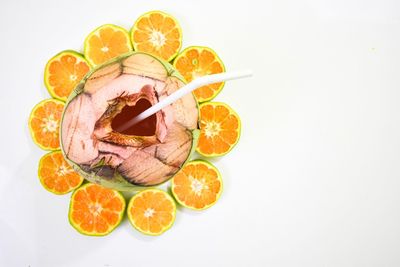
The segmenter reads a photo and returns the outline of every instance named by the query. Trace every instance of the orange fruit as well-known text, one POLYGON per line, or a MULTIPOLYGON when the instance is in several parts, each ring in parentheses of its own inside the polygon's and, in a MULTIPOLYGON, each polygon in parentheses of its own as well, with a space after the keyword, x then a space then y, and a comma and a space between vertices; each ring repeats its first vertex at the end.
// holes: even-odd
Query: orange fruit
POLYGON ((130 37, 135 51, 139 51, 149 53, 155 56, 170 62, 178 53, 182 44, 182 31, 177 20, 172 16, 160 11, 150 11, 138 18, 132 27, 130 37))
MULTIPOLYGON (((220 73, 226 71, 223 63, 216 53, 210 48, 197 46, 193 46, 185 49, 176 57, 173 64, 176 69, 183 75, 187 82, 190 82, 195 79, 202 76, 212 74, 220 73)), ((224 85, 224 81, 220 83, 216 83, 200 87, 194 91, 194 95, 199 102, 203 102, 208 101, 214 98, 222 89, 224 85)))
POLYGON ((29 119, 29 126, 30 132, 34 142, 41 148, 45 150, 55 150, 59 149, 59 130, 60 122, 64 106, 64 103, 58 100, 52 99, 48 99, 42 101, 35 106, 31 112, 29 119))
POLYGON ((202 155, 208 157, 221 156, 227 153, 235 146, 239 139, 241 127, 240 119, 236 112, 226 104, 219 102, 208 102, 200 105, 200 134, 196 151, 202 155))
POLYGON ((129 34, 124 28, 114 25, 110 24, 106 24, 97 28, 88 35, 85 40, 84 45, 84 53, 85 57, 92 66, 96 66, 125 53, 132 51, 132 46, 129 38, 129 34))
POLYGON ((40 159, 39 166, 38 175, 41 183, 45 189, 53 193, 58 194, 65 194, 73 190, 81 185, 84 179, 76 172, 73 169, 66 161, 63 156, 61 151, 54 151, 45 155, 40 159))
POLYGON ((125 199, 118 191, 106 188, 96 184, 87 183, 76 190, 71 197, 69 213, 69 220, 72 226, 79 232, 86 235, 97 236, 103 236, 108 234, 114 230, 120 223, 123 217, 125 206, 125 199))
POLYGON ((149 189, 142 191, 132 197, 128 205, 127 212, 129 220, 136 229, 145 234, 152 235, 160 235, 171 227, 175 219, 176 207, 174 200, 164 191, 157 189, 149 189))
POLYGON ((204 210, 214 205, 220 196, 222 191, 222 181, 221 176, 217 168, 210 163, 203 160, 195 160, 188 163, 176 174, 172 180, 172 193, 178 203, 185 207, 196 210, 204 210))
POLYGON ((47 89, 51 95, 55 98, 65 101, 73 90, 85 75, 90 69, 89 65, 82 55, 74 51, 65 50, 61 52, 52 58, 48 61, 45 68, 44 81, 47 89))

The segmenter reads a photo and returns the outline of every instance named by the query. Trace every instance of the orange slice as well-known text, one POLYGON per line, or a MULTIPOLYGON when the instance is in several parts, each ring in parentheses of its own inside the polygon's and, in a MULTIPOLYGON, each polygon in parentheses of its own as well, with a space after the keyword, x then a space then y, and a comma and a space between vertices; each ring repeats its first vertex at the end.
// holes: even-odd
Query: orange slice
POLYGON ((222 191, 222 181, 221 176, 217 168, 210 163, 202 160, 195 160, 188 163, 176 174, 172 180, 172 193, 178 203, 185 207, 196 210, 204 210, 214 205, 220 196, 222 191))
POLYGON ((55 98, 65 101, 73 90, 89 70, 90 69, 89 65, 82 55, 74 51, 68 51, 68 50, 59 53, 48 61, 45 68, 44 81, 47 89, 51 95, 55 98))
POLYGON ((58 194, 65 194, 71 191, 80 186, 84 179, 78 174, 72 168, 65 160, 61 151, 54 151, 45 155, 40 159, 39 166, 38 175, 41 183, 45 189, 53 193, 58 194))
POLYGON ((208 102, 200 105, 200 134, 198 144, 196 151, 202 155, 208 157, 221 156, 227 153, 235 146, 239 139, 241 127, 240 119, 236 112, 226 104, 219 102, 208 102))
MULTIPOLYGON (((180 53, 175 59, 173 64, 176 69, 183 75, 187 82, 190 82, 198 77, 206 75, 224 72, 225 70, 223 63, 216 53, 210 48, 197 46, 193 46, 187 48, 180 53)), ((222 89, 224 85, 224 82, 220 83, 217 83, 204 86, 199 88, 194 91, 195 96, 199 102, 203 102, 208 101, 214 98, 222 89)))
POLYGON ((160 235, 171 227, 175 219, 176 207, 174 200, 164 191, 157 189, 147 189, 133 196, 129 202, 127 210, 129 220, 134 227, 142 233, 150 235, 160 235))
POLYGON ((30 132, 34 142, 41 148, 45 150, 55 150, 59 149, 59 129, 62 112, 64 107, 64 103, 58 100, 52 99, 48 99, 42 101, 35 106, 31 112, 29 119, 29 126, 30 132))
POLYGON ((120 223, 123 217, 125 206, 125 200, 121 194, 118 191, 106 188, 96 184, 88 183, 76 190, 71 197, 69 213, 69 220, 72 226, 79 232, 86 235, 97 236, 103 236, 108 234, 114 230, 120 223))
POLYGON ((95 66, 103 63, 122 54, 132 51, 132 46, 129 38, 129 34, 124 28, 114 25, 110 24, 106 24, 99 27, 90 33, 86 38, 84 44, 84 53, 85 57, 92 66, 95 66))
POLYGON ((131 30, 131 40, 135 51, 139 51, 149 53, 157 57, 159 57, 167 61, 171 61, 178 53, 182 44, 182 32, 178 21, 173 17, 161 11, 151 11, 144 14, 136 20, 131 30))

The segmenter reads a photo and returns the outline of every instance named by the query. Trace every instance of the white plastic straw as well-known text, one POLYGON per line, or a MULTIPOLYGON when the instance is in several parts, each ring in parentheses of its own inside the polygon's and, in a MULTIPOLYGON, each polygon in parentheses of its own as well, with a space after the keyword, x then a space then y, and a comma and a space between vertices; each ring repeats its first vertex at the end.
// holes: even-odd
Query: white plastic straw
POLYGON ((154 114, 165 107, 176 101, 187 94, 200 87, 206 85, 225 81, 237 79, 244 78, 252 76, 252 71, 248 70, 238 71, 215 74, 203 76, 196 79, 182 87, 178 90, 164 99, 141 113, 121 126, 117 130, 121 132, 136 124, 141 121, 154 114))

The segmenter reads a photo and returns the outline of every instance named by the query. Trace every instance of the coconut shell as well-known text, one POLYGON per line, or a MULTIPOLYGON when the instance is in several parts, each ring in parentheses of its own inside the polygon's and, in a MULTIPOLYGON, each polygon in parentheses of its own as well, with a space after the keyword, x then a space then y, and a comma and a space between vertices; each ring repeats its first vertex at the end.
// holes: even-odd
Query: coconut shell
POLYGON ((192 94, 187 95, 163 109, 144 121, 139 123, 137 127, 121 131, 117 125, 129 120, 129 116, 135 117, 139 111, 139 107, 146 108, 160 101, 183 86, 185 82, 178 72, 168 63, 153 56, 142 52, 132 52, 99 66, 86 75, 70 96, 65 106, 60 129, 61 148, 66 159, 73 167, 77 171, 89 181, 118 190, 138 190, 143 187, 154 186, 165 182, 178 172, 189 158, 197 143, 199 113, 196 100, 192 94))

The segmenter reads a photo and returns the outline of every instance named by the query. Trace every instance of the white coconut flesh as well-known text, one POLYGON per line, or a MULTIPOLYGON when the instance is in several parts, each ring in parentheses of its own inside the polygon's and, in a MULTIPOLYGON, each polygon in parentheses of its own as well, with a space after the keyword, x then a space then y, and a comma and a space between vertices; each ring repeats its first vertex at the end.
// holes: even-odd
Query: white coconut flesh
POLYGON ((121 176, 131 184, 149 186, 159 184, 167 180, 179 170, 190 155, 194 141, 193 132, 198 129, 198 110, 196 101, 193 95, 189 94, 143 121, 123 131, 119 130, 122 125, 146 109, 158 102, 184 85, 182 81, 174 75, 174 70, 168 63, 164 63, 147 54, 139 53, 134 53, 100 67, 86 77, 76 89, 74 94, 66 105, 61 126, 61 139, 62 147, 65 157, 88 178, 105 179, 110 181, 117 176, 121 176))

